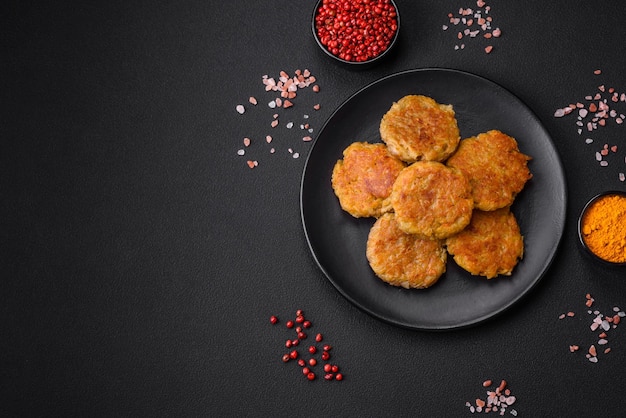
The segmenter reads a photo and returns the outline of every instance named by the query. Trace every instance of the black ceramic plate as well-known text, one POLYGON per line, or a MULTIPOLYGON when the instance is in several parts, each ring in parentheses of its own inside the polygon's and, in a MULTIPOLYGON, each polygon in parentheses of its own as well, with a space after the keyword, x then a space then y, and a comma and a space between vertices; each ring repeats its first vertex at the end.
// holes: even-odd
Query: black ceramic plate
POLYGON ((566 187, 562 165, 549 135, 535 115, 518 98, 497 84, 476 75, 449 69, 420 69, 390 75, 367 86, 353 95, 335 111, 319 133, 305 165, 301 186, 301 213, 305 234, 316 262, 330 281, 346 298, 365 311, 385 321, 406 328, 440 330, 465 327, 485 320, 503 311, 521 299, 542 277, 551 263, 563 233, 566 211, 566 187), (380 120, 393 102, 408 94, 420 94, 432 97, 438 102, 454 106, 462 139, 492 129, 498 129, 516 138, 522 152, 533 157, 529 164, 533 177, 516 199, 512 208, 525 239, 525 254, 510 277, 499 276, 491 280, 471 275, 460 268, 448 257, 447 271, 432 288, 422 290, 393 287, 379 280, 370 268, 365 255, 367 236, 375 219, 357 219, 342 210, 331 186, 332 169, 346 147, 354 141, 380 142, 378 130, 380 120))

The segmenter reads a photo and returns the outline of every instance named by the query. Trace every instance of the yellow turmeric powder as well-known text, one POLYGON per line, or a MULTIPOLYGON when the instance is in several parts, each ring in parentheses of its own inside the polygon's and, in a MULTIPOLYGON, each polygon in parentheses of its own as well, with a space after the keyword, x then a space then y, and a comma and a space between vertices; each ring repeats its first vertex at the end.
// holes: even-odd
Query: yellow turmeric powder
POLYGON ((626 195, 616 194, 612 194, 601 197, 590 205, 582 219, 582 227, 583 239, 588 248, 595 254, 604 260, 615 263, 622 263, 626 262, 626 195))

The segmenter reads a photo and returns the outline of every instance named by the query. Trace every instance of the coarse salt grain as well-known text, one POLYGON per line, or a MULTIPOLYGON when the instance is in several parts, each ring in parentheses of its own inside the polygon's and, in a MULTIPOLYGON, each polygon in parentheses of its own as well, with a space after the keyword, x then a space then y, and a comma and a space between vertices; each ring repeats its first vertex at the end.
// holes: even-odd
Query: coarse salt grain
MULTIPOLYGON (((599 331, 597 336, 596 345, 604 347, 602 353, 606 354, 610 352, 611 348, 607 346, 609 344, 608 331, 616 328, 619 323, 620 314, 626 316, 626 312, 622 311, 619 307, 613 307, 613 315, 604 315, 598 310, 588 310, 587 313, 593 316, 590 326, 590 330, 595 333, 599 331)), ((597 363, 599 360, 599 352, 595 345, 592 342, 584 357, 592 363, 597 363)), ((585 305, 589 307, 593 304, 594 298, 589 294, 585 294, 586 301, 585 305)), ((579 346, 575 344, 571 344, 569 347, 569 351, 573 353, 578 351, 579 346)))
MULTIPOLYGON (((568 114, 571 109, 578 109, 575 124, 577 127, 576 131, 580 136, 584 132, 595 132, 609 125, 613 122, 617 125, 622 125, 625 119, 624 112, 618 111, 617 106, 626 101, 626 93, 617 91, 615 87, 602 83, 597 85, 597 92, 583 96, 586 102, 578 102, 574 105, 571 104, 555 111, 554 117, 562 117, 568 114)), ((606 167, 612 164, 608 156, 609 150, 602 150, 594 152, 595 158, 600 167, 606 167)), ((626 181, 622 173, 624 172, 618 172, 617 179, 621 182, 626 181)), ((586 138, 584 143, 589 144, 593 143, 593 138, 586 138)), ((599 75, 603 72, 598 69, 593 71, 594 75, 599 75)), ((610 150, 614 153, 618 152, 617 146, 614 152, 612 148, 610 150)), ((626 156, 624 160, 626 163, 626 156)))
MULTIPOLYGON (((497 388, 486 390, 487 398, 477 398, 473 403, 468 401, 464 404, 472 413, 476 412, 480 413, 483 412, 485 413, 498 412, 501 416, 505 414, 507 409, 517 401, 516 397, 512 395, 510 390, 507 386, 506 380, 502 380, 497 388)), ((489 388, 493 385, 493 380, 488 379, 481 384, 485 388, 489 388)), ((515 416, 517 415, 517 411, 510 409, 510 413, 515 416)))
MULTIPOLYGON (((460 7, 456 15, 451 12, 447 14, 448 21, 442 25, 442 30, 447 31, 450 25, 457 26, 461 25, 461 30, 456 32, 456 38, 459 40, 466 38, 477 38, 482 31, 483 35, 482 38, 486 39, 497 38, 501 36, 502 32, 500 28, 492 29, 493 18, 488 15, 491 8, 486 5, 485 1, 477 1, 478 9, 460 7)), ((465 48, 465 44, 454 44, 454 50, 461 50, 465 48)), ((494 46, 490 45, 489 47, 484 48, 485 53, 490 54, 494 46)))
MULTIPOLYGON (((269 77, 267 74, 262 76, 262 83, 266 92, 272 92, 279 96, 268 102, 268 107, 274 109, 285 109, 295 106, 292 100, 296 98, 298 90, 310 87, 316 93, 320 91, 320 87, 316 83, 317 79, 311 73, 308 69, 303 70, 297 69, 292 76, 285 71, 279 71, 279 77, 269 77)), ((275 128, 280 125, 279 118, 279 114, 275 113, 272 117, 273 119, 270 123, 271 128, 275 128)), ((235 107, 238 113, 243 114, 246 110, 243 104, 239 104, 235 107)), ((258 160, 248 160, 247 163, 250 168, 258 166, 258 160)), ((248 102, 255 106, 258 102, 257 98, 253 96, 249 96, 248 102)), ((250 139, 244 139, 244 147, 250 146, 250 139)), ((289 130, 295 124, 291 121, 285 125, 289 130)), ((300 153, 295 153, 290 149, 293 158, 299 158, 300 153)), ((317 103, 312 105, 313 109, 318 110, 322 107, 317 103)), ((272 136, 266 135, 266 143, 272 142, 272 136)), ((309 133, 313 134, 313 129, 307 125, 305 126, 309 133)), ((242 149, 237 150, 238 155, 244 155, 245 151, 242 149)), ((275 148, 271 147, 270 153, 274 154, 275 148)), ((308 114, 303 117, 308 119, 308 114)), ((303 142, 309 142, 308 138, 303 142)))

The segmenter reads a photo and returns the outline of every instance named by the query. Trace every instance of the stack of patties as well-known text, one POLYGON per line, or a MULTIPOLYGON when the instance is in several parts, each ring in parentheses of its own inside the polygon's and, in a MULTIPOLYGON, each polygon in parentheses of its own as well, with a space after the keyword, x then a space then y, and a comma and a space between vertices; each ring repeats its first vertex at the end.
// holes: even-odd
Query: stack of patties
MULTIPOLYGON (((373 217, 377 218, 368 235, 366 256, 373 271, 382 280, 392 285, 407 288, 426 288, 432 286, 446 270, 447 253, 446 246, 454 248, 455 261, 470 273, 493 277, 498 274, 509 274, 523 252, 522 240, 518 227, 516 236, 510 220, 517 227, 515 220, 508 208, 513 199, 530 177, 526 164, 529 158, 520 153, 515 145, 516 154, 503 143, 487 156, 489 162, 483 169, 498 171, 503 167, 508 174, 486 174, 491 186, 475 187, 475 183, 483 184, 486 179, 474 173, 473 162, 486 163, 473 153, 485 151, 473 146, 471 138, 461 141, 454 110, 451 105, 441 105, 428 96, 408 95, 394 103, 381 120, 380 132, 383 143, 371 144, 363 142, 356 142, 347 147, 333 169, 332 186, 343 210, 355 217, 373 217), (512 196, 508 205, 481 197, 501 187, 502 182, 507 186, 497 192, 497 196, 512 196), (502 262, 502 255, 491 255, 495 252, 493 238, 498 238, 500 251, 515 257, 514 264, 502 262), (477 254, 490 252, 489 266, 477 265, 475 259, 486 260, 485 256, 470 257, 468 253, 477 254), (488 216, 489 222, 482 221, 484 211, 493 211, 501 216, 488 216), (511 153, 509 157, 501 160, 496 151, 511 153), (505 233, 504 238, 488 234, 494 228, 497 234, 505 233), (483 232, 482 223, 489 224, 492 229, 483 232), (513 169, 511 161, 518 162, 513 169), (457 165, 448 163, 457 160, 457 165)), ((483 135, 498 137, 495 130, 483 135)))
POLYGON ((514 215, 510 210, 515 198, 532 176, 527 164, 531 158, 520 152, 515 139, 497 130, 493 130, 462 140, 456 152, 447 161, 447 166, 457 169, 465 175, 471 185, 475 208, 470 225, 460 233, 445 240, 447 249, 457 264, 472 274, 484 276, 488 279, 501 275, 510 275, 524 252, 523 238, 514 215))

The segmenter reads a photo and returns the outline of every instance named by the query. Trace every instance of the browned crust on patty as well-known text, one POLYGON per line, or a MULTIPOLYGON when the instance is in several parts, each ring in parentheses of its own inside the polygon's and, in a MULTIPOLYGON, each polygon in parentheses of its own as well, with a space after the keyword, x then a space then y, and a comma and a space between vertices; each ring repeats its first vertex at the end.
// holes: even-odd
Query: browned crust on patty
POLYGON ((475 210, 470 223, 464 230, 446 240, 447 250, 458 265, 473 275, 483 276, 490 279, 500 275, 510 275, 518 262, 523 256, 524 250, 523 238, 514 215, 509 208, 505 207, 494 211, 485 211, 475 210))
POLYGON ((426 239, 442 239, 457 233, 470 223, 473 207, 473 201, 469 183, 462 173, 455 169, 447 167, 441 163, 429 161, 421 161, 412 164, 403 170, 398 176, 392 190, 391 201, 399 226, 404 232, 415 234, 426 239))
POLYGON ((382 118, 379 129, 382 140, 387 144, 390 153, 409 163, 422 160, 437 161, 443 161, 454 152, 460 140, 459 130, 452 105, 439 104, 432 98, 421 95, 408 95, 395 102, 382 118))
POLYGON ((512 204, 516 196, 524 187, 526 183, 532 176, 527 163, 532 158, 520 152, 516 140, 512 137, 497 130, 492 130, 472 137, 462 140, 457 150, 446 162, 447 166, 457 168, 467 177, 472 187, 472 193, 476 208, 486 211, 498 209, 512 204))
POLYGON ((403 162, 389 154, 385 145, 381 143, 372 144, 365 142, 354 142, 343 151, 343 160, 338 160, 334 167, 331 181, 333 189, 340 202, 342 208, 355 217, 377 217, 390 210, 391 206, 389 198, 393 184, 397 176, 405 166, 403 162))
POLYGON ((376 275, 382 280, 392 285, 407 288, 426 288, 432 286, 446 270, 446 264, 447 254, 443 246, 442 241, 421 239, 415 235, 404 233, 398 226, 393 213, 387 213, 380 217, 371 228, 367 241, 366 254, 369 264, 376 275))

